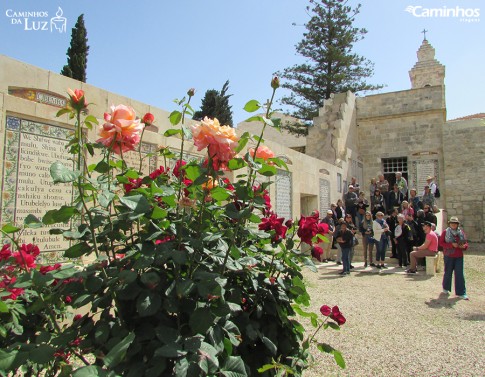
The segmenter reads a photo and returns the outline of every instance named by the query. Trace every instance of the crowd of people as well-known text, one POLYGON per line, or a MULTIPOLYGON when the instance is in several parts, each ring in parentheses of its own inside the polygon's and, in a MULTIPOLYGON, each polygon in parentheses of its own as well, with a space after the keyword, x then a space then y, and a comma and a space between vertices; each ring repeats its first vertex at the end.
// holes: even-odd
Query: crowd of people
POLYGON ((360 241, 356 235, 360 234, 363 249, 364 267, 370 266, 379 269, 386 269, 385 259, 387 250, 391 250, 391 258, 397 258, 399 267, 405 269, 408 274, 416 274, 418 262, 424 265, 426 256, 436 256, 439 250, 443 250, 445 268, 443 282, 443 293, 450 294, 452 275, 455 274, 455 294, 467 300, 463 263, 463 251, 468 248, 465 234, 457 217, 451 217, 447 228, 439 235, 436 230, 437 218, 435 214, 438 210, 437 203, 438 189, 433 177, 429 176, 422 194, 418 196, 415 188, 408 189, 408 183, 401 173, 396 172, 396 181, 390 191, 388 182, 383 175, 371 180, 368 200, 354 176, 342 200, 338 200, 336 204, 332 204, 325 217, 321 221, 329 226, 329 242, 321 245, 324 252, 322 258, 323 263, 331 262, 332 248, 338 249, 336 262, 343 267, 340 275, 348 275, 353 268, 352 261, 355 247, 360 241))

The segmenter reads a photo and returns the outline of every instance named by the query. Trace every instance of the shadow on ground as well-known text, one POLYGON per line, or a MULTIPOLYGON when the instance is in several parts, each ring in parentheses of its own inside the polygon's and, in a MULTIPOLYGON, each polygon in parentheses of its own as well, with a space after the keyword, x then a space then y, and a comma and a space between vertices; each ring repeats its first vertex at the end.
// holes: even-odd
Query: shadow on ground
POLYGON ((431 300, 425 302, 425 304, 429 307, 435 309, 448 308, 452 308, 456 305, 455 304, 461 299, 457 297, 450 298, 447 294, 441 293, 437 299, 429 299, 431 300))

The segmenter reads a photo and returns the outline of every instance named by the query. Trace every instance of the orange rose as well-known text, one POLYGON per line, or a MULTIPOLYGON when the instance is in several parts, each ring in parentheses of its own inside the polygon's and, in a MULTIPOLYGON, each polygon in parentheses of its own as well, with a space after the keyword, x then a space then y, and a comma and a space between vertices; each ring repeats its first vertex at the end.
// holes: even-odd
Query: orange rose
POLYGON ((104 118, 106 122, 101 127, 99 133, 100 139, 96 140, 109 148, 115 153, 127 152, 135 149, 135 147, 140 141, 140 135, 144 126, 140 121, 140 119, 136 119, 135 111, 130 107, 123 105, 111 106, 111 114, 105 113, 104 118))
POLYGON ((206 147, 208 148, 208 152, 213 161, 217 163, 218 166, 224 165, 236 155, 236 149, 238 145, 238 138, 234 129, 229 126, 221 126, 216 118, 212 119, 205 117, 200 124, 191 126, 194 143, 198 150, 199 151, 206 147))
POLYGON ((256 153, 256 157, 255 154, 255 150, 254 148, 250 148, 248 152, 250 156, 254 159, 255 158, 260 158, 266 161, 270 158, 274 158, 274 152, 269 149, 268 147, 262 145, 258 147, 256 153))
POLYGON ((82 110, 82 109, 87 107, 87 103, 85 97, 84 91, 79 89, 75 89, 74 91, 68 88, 68 94, 70 98, 70 104, 73 109, 82 110))

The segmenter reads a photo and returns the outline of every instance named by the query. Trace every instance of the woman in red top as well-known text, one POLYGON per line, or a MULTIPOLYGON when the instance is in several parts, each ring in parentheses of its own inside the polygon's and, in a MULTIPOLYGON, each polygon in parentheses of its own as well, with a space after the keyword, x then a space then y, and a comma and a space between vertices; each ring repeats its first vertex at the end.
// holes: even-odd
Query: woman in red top
POLYGON ((463 250, 467 250, 468 246, 465 234, 461 228, 459 227, 460 223, 457 217, 451 217, 448 223, 449 224, 448 228, 444 231, 442 233, 439 240, 439 245, 443 247, 444 261, 444 268, 445 268, 442 285, 444 294, 450 295, 453 271, 455 274, 455 294, 463 299, 468 300, 465 283, 464 270, 464 257, 463 250))

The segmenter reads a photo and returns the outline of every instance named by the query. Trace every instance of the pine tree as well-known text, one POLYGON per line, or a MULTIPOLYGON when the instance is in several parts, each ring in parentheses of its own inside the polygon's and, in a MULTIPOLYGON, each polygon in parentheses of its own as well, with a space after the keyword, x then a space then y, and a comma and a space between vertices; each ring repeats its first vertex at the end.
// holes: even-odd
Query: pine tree
POLYGON ((293 133, 307 133, 308 121, 312 121, 318 114, 318 110, 323 104, 323 100, 329 98, 330 94, 349 91, 356 92, 380 89, 381 85, 368 84, 365 80, 373 75, 373 63, 367 59, 353 52, 354 43, 362 40, 367 32, 366 28, 353 28, 355 17, 360 11, 360 3, 354 8, 347 5, 347 0, 310 0, 311 5, 307 6, 311 18, 305 26, 307 30, 304 34, 303 39, 295 46, 297 53, 308 59, 305 63, 292 66, 279 73, 280 77, 287 80, 282 80, 282 87, 289 89, 291 94, 280 99, 282 104, 292 106, 295 110, 291 113, 294 117, 307 121, 306 125, 302 126, 298 124, 283 126, 293 133))
POLYGON ((233 127, 232 110, 231 111, 232 106, 229 105, 229 99, 232 95, 227 94, 229 87, 229 80, 227 80, 223 86, 220 92, 214 89, 207 90, 202 101, 201 108, 202 109, 194 113, 193 119, 198 120, 202 120, 206 116, 210 118, 217 118, 221 125, 228 125, 233 127))
POLYGON ((84 16, 82 13, 78 18, 74 28, 72 28, 71 39, 71 43, 66 55, 68 56, 67 63, 63 68, 61 72, 62 75, 76 79, 86 83, 87 54, 88 56, 89 47, 87 44, 87 31, 84 24, 84 16))

